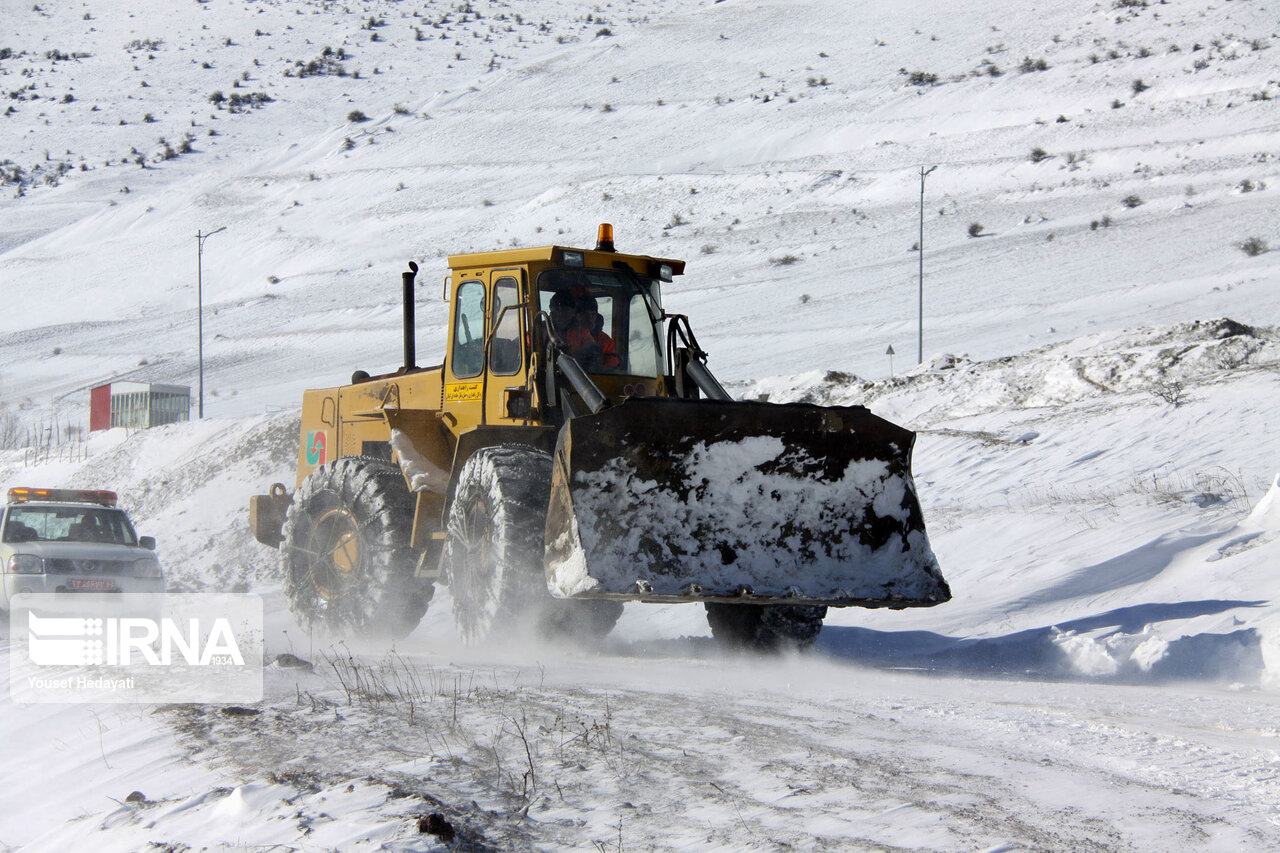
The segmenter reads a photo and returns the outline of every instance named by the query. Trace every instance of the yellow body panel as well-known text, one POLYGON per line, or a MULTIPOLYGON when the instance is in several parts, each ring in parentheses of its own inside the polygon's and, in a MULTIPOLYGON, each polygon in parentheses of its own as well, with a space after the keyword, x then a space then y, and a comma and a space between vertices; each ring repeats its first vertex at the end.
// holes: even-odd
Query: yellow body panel
POLYGON ((370 455, 390 457, 390 429, 384 411, 388 409, 400 409, 440 411, 442 399, 442 368, 436 367, 410 373, 378 378, 349 386, 305 391, 303 398, 297 484, 301 483, 316 466, 346 456, 370 455))

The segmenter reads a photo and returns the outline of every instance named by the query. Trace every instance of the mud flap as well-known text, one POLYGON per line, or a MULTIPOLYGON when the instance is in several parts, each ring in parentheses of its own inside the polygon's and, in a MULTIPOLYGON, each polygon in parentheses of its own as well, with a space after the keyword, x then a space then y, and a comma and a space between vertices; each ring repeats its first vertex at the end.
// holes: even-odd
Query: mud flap
POLYGON ((555 453, 546 540, 547 584, 556 596, 655 601, 699 600, 881 607, 932 606, 951 597, 930 549, 910 470, 914 433, 872 415, 866 408, 671 399, 633 399, 595 415, 573 418, 562 428, 555 453))

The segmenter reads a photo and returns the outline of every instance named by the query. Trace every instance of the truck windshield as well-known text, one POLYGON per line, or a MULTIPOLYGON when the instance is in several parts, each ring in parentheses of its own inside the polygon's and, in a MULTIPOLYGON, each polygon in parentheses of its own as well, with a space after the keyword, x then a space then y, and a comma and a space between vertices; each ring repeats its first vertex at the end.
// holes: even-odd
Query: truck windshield
POLYGON ((122 545, 137 545, 137 536, 123 511, 96 507, 23 505, 9 508, 4 522, 3 541, 7 543, 30 541, 52 541, 91 542, 122 545))
POLYGON ((538 278, 539 307, 550 315, 556 332, 570 347, 570 351, 590 373, 607 373, 656 378, 662 374, 660 323, 662 314, 657 283, 639 277, 629 270, 577 268, 545 270, 538 278))

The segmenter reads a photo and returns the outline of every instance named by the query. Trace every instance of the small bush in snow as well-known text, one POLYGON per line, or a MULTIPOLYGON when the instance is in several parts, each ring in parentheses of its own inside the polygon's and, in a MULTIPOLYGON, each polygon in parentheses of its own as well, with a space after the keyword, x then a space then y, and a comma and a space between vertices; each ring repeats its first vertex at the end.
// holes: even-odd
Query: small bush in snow
POLYGON ((357 123, 367 121, 368 117, 360 110, 354 110, 348 113, 347 118, 348 122, 357 123))
POLYGON ((907 76, 909 85, 919 86, 922 87, 935 85, 938 81, 938 75, 934 73, 919 71, 906 72, 906 69, 900 69, 900 73, 907 76))
POLYGON ((1019 66, 1019 71, 1023 73, 1028 73, 1047 70, 1050 67, 1044 58, 1034 59, 1027 55, 1019 66))
POLYGON ((794 255, 789 254, 778 258, 771 258, 769 261, 771 265, 784 266, 792 265, 799 262, 800 259, 794 255))
POLYGON ((1038 146, 1033 148, 1029 158, 1032 163, 1039 163, 1051 157, 1043 148, 1038 146))
POLYGON ((985 228, 980 222, 972 222, 968 228, 968 233, 970 237, 978 237, 984 232, 985 228))
POLYGON ((1137 95, 1151 88, 1140 78, 1133 82, 1131 87, 1133 95, 1137 95))
POLYGON ((1132 209, 1142 205, 1144 202, 1137 194, 1131 194, 1122 199, 1122 204, 1126 207, 1132 209))
POLYGON ((227 106, 229 111, 234 113, 243 111, 249 108, 258 107, 264 104, 272 102, 273 99, 264 92, 255 92, 253 93, 233 93, 227 100, 227 106))
POLYGON ((1254 236, 1246 239, 1240 245, 1241 250, 1251 257, 1255 257, 1268 251, 1268 245, 1266 241, 1259 237, 1254 236))
POLYGON ((1153 395, 1176 408, 1186 402, 1187 394, 1185 386, 1179 380, 1158 380, 1149 390, 1153 395))

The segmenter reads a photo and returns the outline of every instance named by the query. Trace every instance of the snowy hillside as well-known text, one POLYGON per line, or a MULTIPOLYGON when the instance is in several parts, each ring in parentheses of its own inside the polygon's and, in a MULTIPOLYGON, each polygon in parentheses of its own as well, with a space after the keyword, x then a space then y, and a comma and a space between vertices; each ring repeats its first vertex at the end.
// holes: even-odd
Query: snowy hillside
POLYGON ((174 589, 259 592, 268 603, 268 657, 291 652, 315 662, 314 671, 269 667, 265 701, 253 710, 0 706, 0 735, 24 744, 0 775, 0 849, 67 850, 90 833, 99 850, 270 845, 313 850, 578 849, 1240 850, 1280 848, 1275 711, 1280 672, 1280 462, 1273 438, 1280 377, 1280 73, 1280 5, 1262 0, 894 5, 811 0, 667 2, 190 2, 0 3, 0 355, 0 437, 87 423, 88 387, 116 378, 197 385, 196 232, 214 232, 202 254, 206 421, 0 450, 0 485, 112 487, 158 548, 174 589), (718 376, 742 398, 863 405, 918 432, 914 469, 933 546, 954 600, 922 611, 833 610, 809 659, 766 662, 722 657, 697 606, 630 605, 603 649, 465 650, 456 643, 446 590, 397 650, 317 644, 286 614, 275 557, 247 534, 247 496, 294 477, 300 391, 400 364, 399 270, 419 262, 419 361, 443 351, 445 254, 518 245, 590 244, 598 222, 613 222, 620 249, 688 259, 687 273, 664 291, 667 310, 688 314, 718 376), (924 363, 916 366, 922 169, 924 178, 924 363), (417 827, 433 811, 457 830, 454 843, 417 827))
POLYGON ((41 294, 2 320, 1 378, 11 401, 40 408, 111 376, 194 383, 195 232, 227 227, 205 245, 207 412, 227 416, 293 405, 301 388, 335 382, 355 368, 396 365, 398 274, 410 257, 424 264, 419 321, 424 358, 441 335, 438 289, 444 254, 516 244, 588 243, 598 221, 614 222, 620 247, 690 259, 688 275, 669 289, 668 304, 689 315, 724 378, 744 381, 816 368, 884 377, 892 344, 903 367, 915 360, 920 167, 938 166, 925 183, 925 350, 992 358, 1099 329, 1225 317, 1274 326, 1278 309, 1274 253, 1249 256, 1239 246, 1249 238, 1280 246, 1271 212, 1277 180, 1274 6, 1264 3, 943 4, 919 20, 903 10, 829 2, 626 3, 585 11, 570 4, 257 3, 211 0, 176 14, 146 3, 122 17, 91 4, 15 10, 0 78, 12 97, 1 125, 10 184, 1 202, 4 290, 41 294), (272 99, 234 108, 209 102, 215 92, 272 99), (176 150, 190 134, 192 151, 164 161, 162 139, 176 150), (327 48, 346 57, 302 75, 327 48), (791 22, 824 21, 818 36, 791 22))

